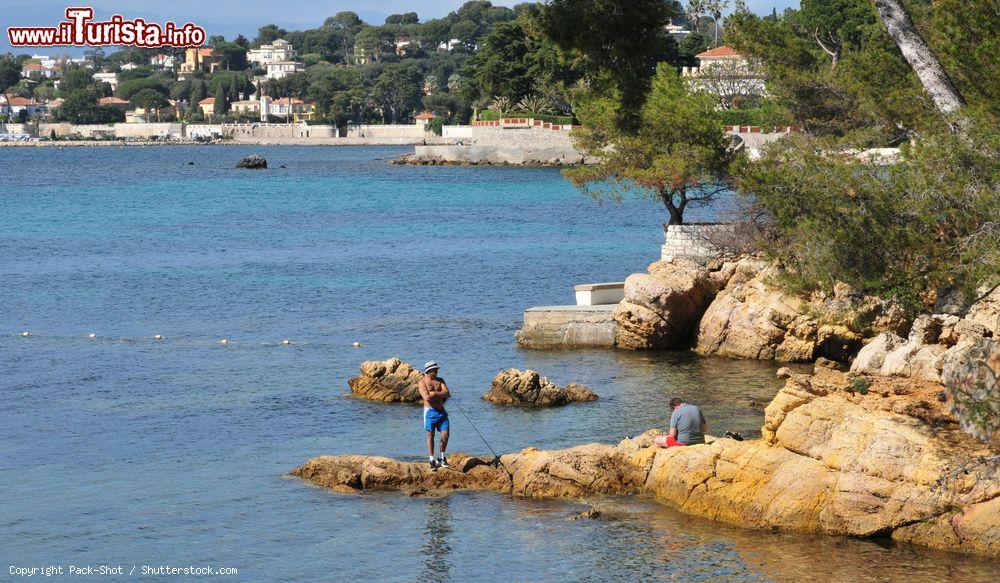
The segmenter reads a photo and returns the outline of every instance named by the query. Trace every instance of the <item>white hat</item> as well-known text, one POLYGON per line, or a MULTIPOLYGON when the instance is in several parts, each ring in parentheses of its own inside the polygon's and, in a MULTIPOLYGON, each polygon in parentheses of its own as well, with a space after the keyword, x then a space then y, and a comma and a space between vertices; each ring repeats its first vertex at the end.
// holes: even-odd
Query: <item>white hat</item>
POLYGON ((424 372, 427 373, 431 371, 432 370, 436 370, 440 368, 436 362, 434 361, 429 361, 425 363, 424 368, 424 372))

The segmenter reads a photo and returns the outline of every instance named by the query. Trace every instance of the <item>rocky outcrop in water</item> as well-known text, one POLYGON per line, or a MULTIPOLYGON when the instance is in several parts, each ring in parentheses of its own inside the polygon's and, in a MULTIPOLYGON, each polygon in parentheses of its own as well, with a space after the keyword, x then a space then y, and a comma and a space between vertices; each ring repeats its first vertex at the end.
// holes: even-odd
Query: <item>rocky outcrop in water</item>
POLYGON ((573 383, 566 386, 555 385, 547 378, 532 370, 521 371, 513 368, 502 371, 494 378, 490 391, 483 395, 482 399, 496 404, 528 406, 561 406, 572 402, 597 400, 599 396, 586 386, 573 383))
POLYGON ((267 161, 263 156, 255 154, 239 160, 236 166, 237 169, 267 169, 267 161))
MULTIPOLYGON (((729 269, 731 274, 720 286, 721 290, 702 316, 698 326, 695 349, 699 353, 753 359, 806 362, 822 357, 841 362, 849 361, 862 345, 865 338, 883 331, 898 332, 906 329, 908 322, 899 309, 876 298, 859 295, 846 286, 837 285, 831 298, 818 293, 807 299, 784 292, 774 283, 779 271, 774 265, 753 259, 742 259, 729 269)), ((727 273, 723 268, 717 277, 725 278, 727 273)))
POLYGON ((698 319, 716 293, 716 285, 706 269, 693 262, 679 260, 675 262, 657 262, 650 265, 646 274, 631 274, 625 281, 624 296, 612 316, 617 324, 616 345, 624 349, 672 349, 687 348, 698 319))
POLYGON ((421 402, 418 385, 422 375, 409 364, 397 358, 391 358, 383 362, 377 361, 367 361, 362 363, 360 367, 360 376, 349 379, 348 384, 351 391, 356 396, 375 401, 386 402, 421 402))
POLYGON ((750 359, 809 362, 821 357, 842 363, 850 361, 867 339, 883 331, 900 334, 908 331, 909 323, 900 309, 877 298, 857 294, 846 285, 836 285, 831 297, 818 292, 807 298, 784 292, 775 282, 780 270, 773 264, 752 258, 744 258, 736 261, 710 261, 707 266, 681 259, 651 263, 646 274, 633 274, 626 279, 625 296, 614 312, 616 346, 628 349, 680 349, 692 346, 699 353, 750 359))
POLYGON ((496 466, 487 459, 455 454, 454 470, 431 472, 421 464, 364 456, 320 456, 292 472, 296 475, 342 492, 376 489, 402 490, 415 494, 432 494, 458 489, 492 490, 530 498, 578 498, 599 495, 644 495, 686 512, 749 527, 872 537, 886 537, 946 549, 1000 557, 1000 451, 960 432, 943 385, 931 382, 843 373, 820 368, 812 375, 793 375, 767 408, 761 441, 718 440, 708 445, 661 449, 652 445, 656 430, 614 445, 592 444, 546 452, 531 448, 502 456, 496 466))

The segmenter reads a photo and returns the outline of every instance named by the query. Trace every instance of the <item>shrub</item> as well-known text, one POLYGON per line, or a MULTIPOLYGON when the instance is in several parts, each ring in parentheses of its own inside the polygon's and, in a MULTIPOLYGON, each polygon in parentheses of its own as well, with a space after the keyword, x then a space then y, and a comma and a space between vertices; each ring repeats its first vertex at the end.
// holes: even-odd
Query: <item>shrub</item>
POLYGON ((789 282, 803 289, 818 288, 829 290, 839 280, 862 292, 899 301, 913 311, 931 307, 938 291, 953 287, 969 293, 981 284, 1000 281, 1000 223, 995 216, 1000 204, 1000 139, 992 120, 980 120, 967 135, 943 131, 927 134, 903 150, 900 162, 885 167, 847 153, 831 151, 828 144, 806 136, 791 136, 775 144, 759 162, 745 166, 739 178, 740 193, 753 196, 773 217, 779 235, 765 250, 788 268, 789 282))

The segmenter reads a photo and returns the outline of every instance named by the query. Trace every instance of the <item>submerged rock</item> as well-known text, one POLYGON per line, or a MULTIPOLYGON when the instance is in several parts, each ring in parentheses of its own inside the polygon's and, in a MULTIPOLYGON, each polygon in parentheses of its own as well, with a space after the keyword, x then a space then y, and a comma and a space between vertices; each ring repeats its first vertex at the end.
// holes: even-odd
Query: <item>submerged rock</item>
POLYGON ((578 401, 592 401, 598 399, 598 395, 585 386, 573 383, 564 387, 556 385, 547 378, 532 370, 522 371, 512 368, 503 371, 494 378, 490 391, 483 395, 482 399, 496 404, 534 406, 559 406, 578 401))
POLYGON ((1000 451, 962 434, 938 383, 875 376, 863 377, 868 389, 863 395, 851 389, 857 377, 821 368, 812 375, 793 375, 766 409, 761 441, 718 440, 706 445, 662 449, 652 445, 656 430, 614 445, 592 444, 547 452, 531 448, 502 456, 499 464, 462 454, 452 455, 454 470, 431 472, 424 465, 366 456, 320 456, 294 471, 295 475, 344 493, 374 488, 429 493, 463 489, 491 490, 529 498, 584 498, 600 495, 645 495, 688 513, 749 527, 870 537, 883 536, 944 549, 1000 556, 1000 451))
POLYGON ((239 161, 236 166, 237 169, 243 168, 246 169, 267 169, 267 161, 263 156, 254 154, 239 161))
POLYGON ((383 362, 377 361, 367 361, 362 363, 360 367, 360 376, 349 379, 348 384, 350 389, 354 395, 375 401, 386 402, 407 402, 414 403, 421 402, 418 385, 422 375, 409 364, 397 358, 391 358, 383 362))

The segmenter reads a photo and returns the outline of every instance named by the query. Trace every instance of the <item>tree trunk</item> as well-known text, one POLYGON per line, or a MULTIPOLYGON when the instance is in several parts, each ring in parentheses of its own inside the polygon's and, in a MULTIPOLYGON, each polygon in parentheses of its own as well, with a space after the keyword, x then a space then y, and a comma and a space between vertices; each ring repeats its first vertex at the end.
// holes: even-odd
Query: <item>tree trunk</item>
POLYGON ((686 204, 686 196, 681 205, 675 205, 673 201, 673 193, 668 191, 661 191, 661 197, 670 215, 670 219, 667 225, 679 225, 683 224, 683 217, 684 207, 686 204))
POLYGON ((945 114, 955 113, 964 106, 964 100, 931 49, 918 34, 910 18, 899 0, 875 0, 875 6, 890 35, 918 77, 926 92, 930 95, 939 111, 945 114))

